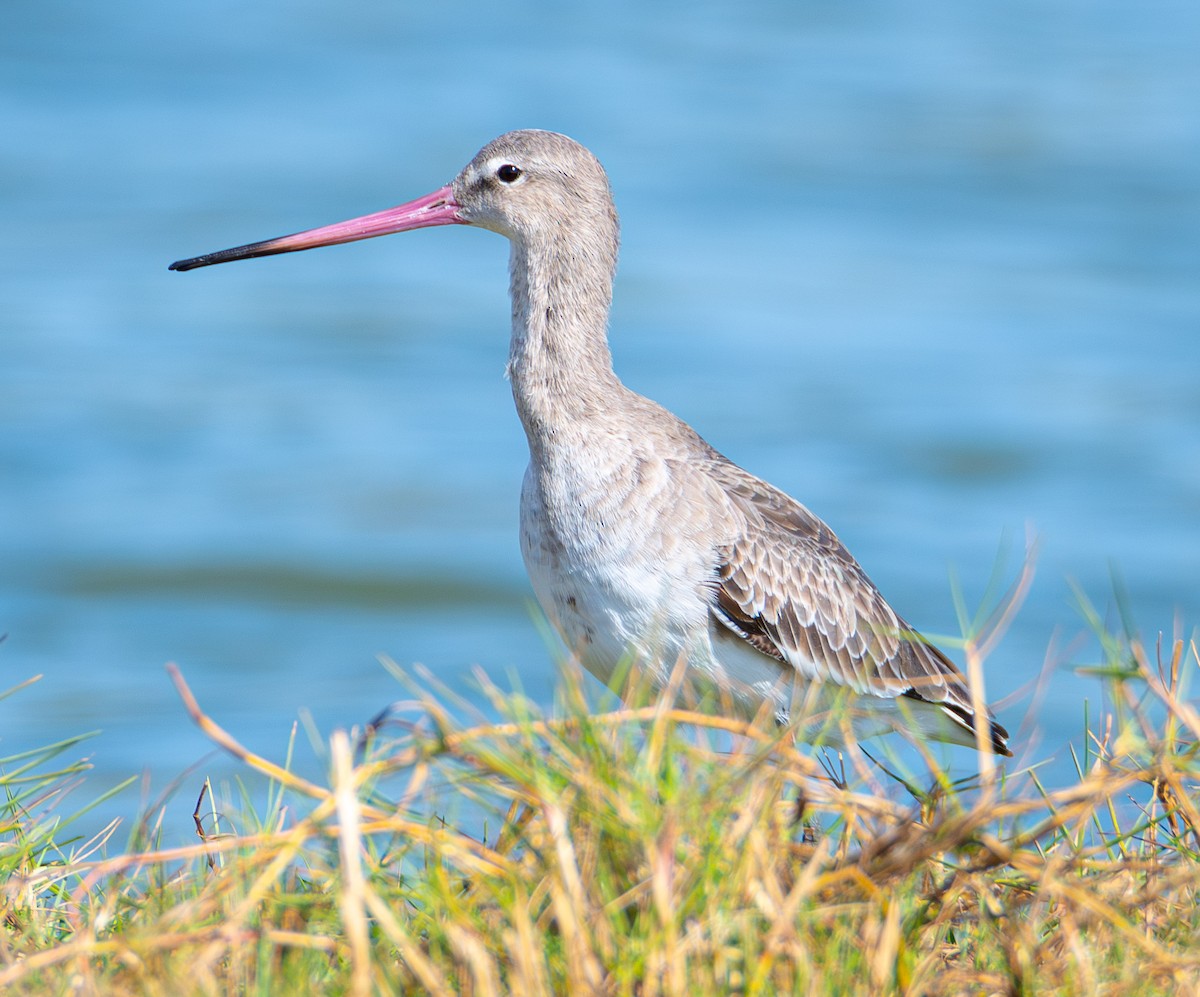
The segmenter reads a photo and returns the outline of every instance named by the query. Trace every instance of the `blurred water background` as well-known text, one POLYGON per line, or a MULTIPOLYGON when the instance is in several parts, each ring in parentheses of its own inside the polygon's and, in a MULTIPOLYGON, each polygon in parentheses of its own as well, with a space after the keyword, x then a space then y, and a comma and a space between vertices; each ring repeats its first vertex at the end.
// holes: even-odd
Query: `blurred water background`
MULTIPOLYGON (((179 275, 165 270, 171 260, 382 209, 445 183, 487 139, 516 126, 559 129, 590 145, 610 170, 625 233, 611 333, 616 364, 625 381, 687 419, 727 455, 795 495, 830 522, 898 609, 928 633, 959 634, 952 589, 977 606, 998 563, 1007 582, 1018 574, 1028 530, 1039 538, 1038 575, 1026 605, 987 666, 989 697, 1013 696, 1053 665, 1037 718, 1040 756, 1061 767, 1098 687, 1071 670, 1096 659, 1072 585, 1114 619, 1121 600, 1144 635, 1187 633, 1200 621, 1200 7, 1182 2, 977 5, 953 2, 500 4, 279 1, 184 4, 14 1, 0 39, 0 585, 0 686, 43 673, 38 686, 0 703, 0 756, 99 727, 87 796, 133 773, 148 772, 152 795, 194 762, 216 777, 233 770, 188 723, 162 668, 176 660, 206 707, 251 747, 279 757, 294 718, 308 713, 319 730, 362 722, 402 692, 376 659, 422 664, 468 697, 473 666, 551 702, 555 653, 536 626, 516 539, 517 496, 527 454, 503 373, 508 333, 505 241, 489 233, 451 228, 179 275)), ((167 824, 185 837, 195 776, 167 824)), ((1020 725, 1028 695, 1003 710, 1010 728, 1020 725)), ((133 815, 138 790, 105 811, 133 815)))

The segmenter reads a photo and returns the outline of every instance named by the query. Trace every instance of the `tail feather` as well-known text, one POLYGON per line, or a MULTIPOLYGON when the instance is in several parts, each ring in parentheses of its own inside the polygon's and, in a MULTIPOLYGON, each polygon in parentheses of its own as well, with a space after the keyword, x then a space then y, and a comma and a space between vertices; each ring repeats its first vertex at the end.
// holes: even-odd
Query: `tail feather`
MULTIPOLYGON (((940 708, 942 715, 950 719, 955 726, 946 733, 959 735, 958 737, 950 736, 941 738, 947 741, 973 747, 977 747, 977 716, 973 711, 958 704, 949 701, 933 703, 911 690, 904 695, 919 702, 940 708)), ((985 737, 990 743, 992 751, 998 755, 1009 757, 1013 754, 1008 745, 1010 735, 1006 728, 987 713, 986 718, 988 725, 985 737)))

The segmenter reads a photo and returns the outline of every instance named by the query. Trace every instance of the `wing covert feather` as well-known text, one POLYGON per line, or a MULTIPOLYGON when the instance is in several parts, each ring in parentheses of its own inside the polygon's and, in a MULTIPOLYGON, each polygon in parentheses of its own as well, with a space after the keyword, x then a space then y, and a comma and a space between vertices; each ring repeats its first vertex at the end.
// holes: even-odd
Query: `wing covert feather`
POLYGON ((720 551, 713 616, 760 651, 790 664, 805 677, 831 680, 862 694, 890 697, 912 695, 971 715, 971 702, 962 673, 936 648, 929 644, 892 610, 864 571, 827 525, 798 502, 720 457, 710 467, 741 521, 737 538, 720 551))

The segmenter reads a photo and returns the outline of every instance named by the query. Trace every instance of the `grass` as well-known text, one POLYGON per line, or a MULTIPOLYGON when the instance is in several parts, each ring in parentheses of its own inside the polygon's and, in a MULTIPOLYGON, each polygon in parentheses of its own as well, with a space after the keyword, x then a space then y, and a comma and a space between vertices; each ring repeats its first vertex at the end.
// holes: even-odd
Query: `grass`
POLYGON ((836 759, 795 748, 785 733, 679 709, 668 694, 635 708, 595 711, 578 676, 566 670, 553 716, 545 717, 524 697, 484 683, 500 722, 462 722, 447 692, 415 692, 406 723, 394 722, 363 744, 340 731, 330 737, 328 779, 316 784, 246 750, 194 701, 181 674, 173 673, 185 707, 214 742, 272 781, 268 799, 256 809, 243 799, 235 835, 205 785, 196 809, 197 842, 189 847, 161 848, 154 824, 139 824, 128 848, 106 855, 113 830, 75 841, 58 801, 82 776, 83 763, 60 763, 77 741, 0 761, 0 858, 4 924, 0 936, 0 988, 6 993, 430 993, 434 994, 1123 993, 1195 992, 1200 983, 1200 818, 1198 807, 1200 716, 1185 695, 1199 663, 1194 642, 1148 648, 1130 636, 1105 634, 1095 672, 1108 684, 1110 708, 1092 720, 1070 785, 1051 789, 1021 758, 1000 768, 986 755, 973 777, 955 782, 930 755, 895 779, 857 748, 836 759))

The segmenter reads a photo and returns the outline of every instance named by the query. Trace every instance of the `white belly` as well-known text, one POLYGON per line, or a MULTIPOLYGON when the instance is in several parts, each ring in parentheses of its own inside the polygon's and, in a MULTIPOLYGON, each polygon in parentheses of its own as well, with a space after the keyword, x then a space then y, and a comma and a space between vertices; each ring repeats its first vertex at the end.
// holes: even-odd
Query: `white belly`
POLYGON ((664 551, 651 538, 687 536, 687 531, 661 530, 645 520, 648 508, 627 509, 619 501, 589 507, 586 515, 577 502, 562 504, 579 512, 564 524, 562 515, 550 509, 531 470, 523 485, 521 517, 522 552, 537 599, 573 655, 602 682, 609 683, 618 667, 628 663, 657 687, 666 683, 681 656, 687 661, 689 681, 701 690, 731 696, 740 714, 752 717, 767 700, 774 710, 785 713, 791 700, 793 670, 736 639, 730 643, 717 634, 727 633, 714 623, 709 608, 715 553, 697 543, 678 542, 664 551))
POLYGON ((531 474, 527 474, 522 497, 521 536, 524 561, 538 601, 570 650, 596 676, 606 683, 625 656, 632 653, 648 666, 651 652, 657 657, 679 652, 704 616, 704 606, 694 592, 689 592, 679 564, 648 563, 630 543, 621 543, 618 537, 601 535, 592 521, 565 524, 546 513, 546 506, 531 474))

